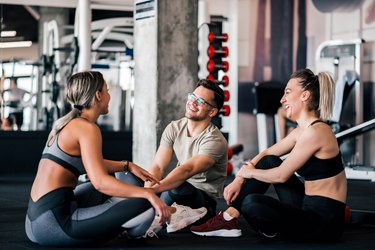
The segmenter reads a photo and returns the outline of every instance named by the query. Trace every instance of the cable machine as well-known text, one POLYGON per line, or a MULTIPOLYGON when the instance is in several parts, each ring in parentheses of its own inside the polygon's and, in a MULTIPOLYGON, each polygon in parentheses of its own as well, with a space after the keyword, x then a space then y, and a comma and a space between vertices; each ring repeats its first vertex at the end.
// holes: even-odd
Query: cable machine
MULTIPOLYGON (((341 82, 339 81, 346 81, 345 85, 349 84, 349 81, 353 84, 354 98, 354 108, 346 112, 351 112, 343 115, 341 106, 335 120, 341 124, 343 116, 345 116, 351 126, 358 125, 364 122, 363 113, 363 86, 360 80, 362 73, 363 47, 364 40, 360 39, 350 41, 332 40, 323 42, 318 48, 316 52, 316 64, 317 72, 324 71, 333 72, 336 83, 336 95, 338 100, 342 103, 346 101, 343 95, 338 95, 340 91, 344 92, 346 86, 340 86, 341 82), (351 80, 347 80, 349 72, 353 76, 351 80)), ((364 156, 363 152, 364 146, 363 136, 360 135, 354 138, 355 142, 355 154, 352 158, 352 163, 358 164, 364 162, 364 156)))

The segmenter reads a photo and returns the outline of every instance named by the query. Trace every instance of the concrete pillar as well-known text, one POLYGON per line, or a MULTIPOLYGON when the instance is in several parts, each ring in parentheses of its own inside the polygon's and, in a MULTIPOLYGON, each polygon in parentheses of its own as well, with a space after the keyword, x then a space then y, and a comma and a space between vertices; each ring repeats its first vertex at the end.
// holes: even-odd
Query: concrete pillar
POLYGON ((165 0, 145 1, 135 1, 134 45, 135 65, 135 97, 133 129, 133 161, 147 169, 151 164, 160 141, 161 135, 165 127, 170 121, 178 119, 184 116, 187 92, 192 91, 197 80, 198 66, 197 59, 198 31, 197 27, 198 9, 198 0, 165 0))
POLYGON ((91 12, 91 4, 90 0, 78 0, 78 20, 75 20, 75 25, 79 24, 78 25, 78 42, 80 49, 78 60, 78 72, 91 70, 91 21, 92 17, 91 12))

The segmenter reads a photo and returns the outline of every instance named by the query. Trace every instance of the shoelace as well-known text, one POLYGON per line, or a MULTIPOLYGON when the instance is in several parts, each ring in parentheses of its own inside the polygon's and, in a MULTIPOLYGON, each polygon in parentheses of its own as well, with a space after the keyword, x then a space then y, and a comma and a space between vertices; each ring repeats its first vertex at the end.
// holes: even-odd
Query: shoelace
POLYGON ((158 234, 157 236, 157 232, 156 234, 153 230, 148 230, 146 233, 144 238, 148 237, 147 236, 151 238, 153 237, 157 237, 155 238, 159 239, 158 234))

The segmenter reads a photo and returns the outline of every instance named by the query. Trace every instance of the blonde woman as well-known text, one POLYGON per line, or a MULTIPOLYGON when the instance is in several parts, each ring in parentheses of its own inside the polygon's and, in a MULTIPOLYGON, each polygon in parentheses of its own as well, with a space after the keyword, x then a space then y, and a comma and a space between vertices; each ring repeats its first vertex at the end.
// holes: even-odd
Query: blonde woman
MULTIPOLYGON (((90 244, 110 240, 126 229, 129 236, 138 237, 144 235, 154 219, 155 211, 159 216, 159 223, 177 223, 170 214, 178 215, 182 210, 195 211, 183 206, 169 207, 156 195, 152 189, 144 188, 144 181, 158 182, 156 178, 148 172, 130 161, 115 161, 103 159, 102 152, 102 137, 99 127, 95 124, 99 116, 108 113, 108 107, 110 99, 106 83, 101 73, 91 71, 78 73, 70 77, 67 84, 67 99, 74 108, 67 115, 56 121, 47 141, 31 191, 25 224, 27 237, 32 241, 40 244, 57 246, 90 244), (90 181, 77 186, 79 176, 86 173, 90 181)), ((180 222, 192 218, 179 218, 180 222)))
POLYGON ((252 228, 263 236, 272 237, 285 237, 295 240, 314 240, 333 241, 339 239, 342 233, 345 214, 347 187, 347 183, 338 143, 330 126, 325 123, 332 113, 335 89, 333 78, 328 73, 322 72, 316 75, 310 69, 302 69, 293 73, 286 87, 281 102, 288 118, 297 122, 299 126, 280 141, 248 161, 238 172, 234 181, 225 188, 224 197, 229 207, 226 211, 220 213, 205 224, 194 226, 190 229, 198 235, 228 237, 237 237, 242 235, 237 223, 237 218, 242 214, 252 228), (271 183, 273 184, 279 199, 274 198, 264 195, 271 183), (279 157, 289 153, 288 157, 283 161, 279 157), (304 179, 303 181, 295 175, 296 171, 304 179))

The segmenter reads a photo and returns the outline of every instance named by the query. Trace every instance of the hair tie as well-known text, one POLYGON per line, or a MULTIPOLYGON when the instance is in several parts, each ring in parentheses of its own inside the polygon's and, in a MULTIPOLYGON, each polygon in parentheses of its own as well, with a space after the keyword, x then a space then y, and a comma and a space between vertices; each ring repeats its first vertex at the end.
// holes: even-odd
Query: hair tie
POLYGON ((73 107, 81 111, 83 108, 83 106, 82 105, 78 105, 74 104, 73 107))

